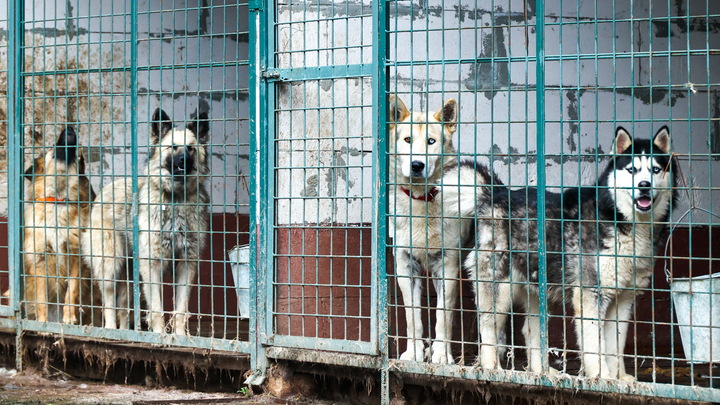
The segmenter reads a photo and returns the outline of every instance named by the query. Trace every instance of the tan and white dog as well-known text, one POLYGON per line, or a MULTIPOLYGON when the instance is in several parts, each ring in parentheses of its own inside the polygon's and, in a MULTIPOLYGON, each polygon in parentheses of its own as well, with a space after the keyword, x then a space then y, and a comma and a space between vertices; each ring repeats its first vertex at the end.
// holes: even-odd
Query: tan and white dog
POLYGON ((454 363, 450 344, 454 308, 457 302, 460 267, 460 223, 457 218, 444 218, 440 182, 446 168, 455 166, 457 161, 456 152, 452 145, 452 135, 457 129, 457 102, 449 99, 436 113, 410 112, 401 100, 393 95, 389 101, 389 113, 391 152, 391 172, 389 180, 391 187, 389 208, 390 218, 389 230, 395 244, 394 253, 397 282, 402 295, 406 316, 408 341, 406 351, 399 356, 401 360, 425 361, 421 309, 428 306, 421 301, 424 272, 431 277, 437 294, 437 305, 435 339, 428 355, 433 363, 454 363))
POLYGON ((32 202, 24 210, 24 271, 26 276, 24 282, 27 315, 41 322, 53 321, 52 309, 56 303, 63 303, 62 323, 71 324, 89 324, 93 321, 90 311, 79 316, 79 309, 92 305, 90 273, 89 267, 83 265, 80 258, 80 230, 88 225, 91 201, 96 196, 85 173, 85 161, 81 150, 78 146, 78 137, 73 127, 68 126, 62 131, 54 147, 34 160, 34 164, 25 172, 25 176, 32 184, 29 198, 32 202))

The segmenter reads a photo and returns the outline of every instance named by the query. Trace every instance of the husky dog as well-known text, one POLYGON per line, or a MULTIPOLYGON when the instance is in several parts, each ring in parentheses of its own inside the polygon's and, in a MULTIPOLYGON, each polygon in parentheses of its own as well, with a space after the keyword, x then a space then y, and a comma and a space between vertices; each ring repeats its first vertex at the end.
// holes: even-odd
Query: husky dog
MULTIPOLYGON (((34 164, 25 172, 25 176, 32 184, 29 197, 33 202, 26 207, 24 214, 24 245, 25 299, 28 303, 27 314, 41 322, 48 322, 48 303, 57 303, 57 295, 64 296, 62 323, 77 324, 80 305, 91 305, 91 292, 90 269, 80 260, 80 230, 88 225, 91 201, 96 197, 88 179, 84 174, 85 162, 74 128, 68 126, 60 135, 54 148, 34 160, 34 164)), ((88 324, 92 321, 92 317, 86 314, 81 321, 88 324)))
MULTIPOLYGON (((609 163, 598 179, 596 186, 569 189, 562 194, 545 192, 546 204, 547 296, 551 303, 561 304, 566 296, 572 298, 577 336, 585 376, 634 380, 626 371, 622 357, 636 289, 648 288, 653 270, 653 256, 667 227, 676 198, 675 171, 670 153, 671 141, 669 129, 663 126, 651 140, 634 140, 624 128, 617 129, 609 163)), ((541 372, 538 283, 537 226, 537 188, 512 190, 483 187, 474 201, 470 195, 458 204, 464 215, 477 215, 476 252, 469 254, 463 263, 474 283, 477 307, 480 314, 481 366, 485 368, 499 368, 496 337, 502 329, 514 301, 524 303, 528 313, 523 331, 529 352, 529 369, 533 372, 541 372)))
POLYGON ((433 363, 454 363, 450 342, 454 307, 457 299, 460 268, 460 222, 455 218, 444 218, 442 199, 439 184, 445 169, 456 165, 455 150, 452 145, 452 134, 456 131, 457 103, 451 98, 436 113, 410 112, 401 100, 393 95, 389 101, 389 110, 391 162, 395 168, 391 173, 390 182, 394 184, 390 197, 390 236, 394 238, 397 281, 405 308, 408 342, 406 351, 399 356, 401 360, 423 361, 425 357, 421 313, 422 273, 427 272, 432 277, 437 296, 437 318, 435 332, 435 341, 428 355, 433 363))
POLYGON ((149 322, 154 333, 165 333, 162 293, 162 274, 174 268, 175 284, 174 333, 185 335, 190 285, 194 282, 198 271, 200 255, 205 246, 208 221, 209 196, 204 183, 209 171, 209 155, 207 148, 209 126, 207 113, 201 113, 196 121, 190 122, 184 130, 174 129, 171 120, 164 111, 157 109, 153 115, 150 140, 153 147, 145 170, 138 182, 138 204, 139 246, 132 246, 132 221, 131 213, 132 185, 129 179, 118 180, 105 186, 93 205, 91 216, 91 229, 83 234, 83 245, 95 277, 99 281, 102 294, 106 328, 115 329, 117 325, 116 306, 120 309, 120 328, 129 328, 127 284, 117 279, 127 277, 126 257, 132 256, 133 248, 138 250, 140 276, 143 295, 149 306, 149 322), (118 303, 116 304, 116 281, 118 303))

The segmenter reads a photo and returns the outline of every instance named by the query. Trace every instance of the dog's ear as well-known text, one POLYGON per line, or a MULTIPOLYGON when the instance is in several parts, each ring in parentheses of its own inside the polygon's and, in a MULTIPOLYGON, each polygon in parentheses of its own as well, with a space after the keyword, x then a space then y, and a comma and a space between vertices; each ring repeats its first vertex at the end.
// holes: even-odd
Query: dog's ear
POLYGON ((396 95, 391 95, 389 99, 389 115, 388 117, 389 129, 394 129, 396 123, 402 121, 410 115, 410 113, 407 109, 405 105, 400 98, 395 96, 396 95))
POLYGON ((33 165, 28 168, 24 173, 25 178, 32 183, 34 180, 34 175, 42 175, 44 172, 44 158, 42 155, 34 159, 33 165))
POLYGON ((169 117, 164 111, 157 107, 152 117, 151 130, 151 143, 154 145, 159 144, 160 138, 172 128, 172 122, 169 117))
POLYGON ((78 173, 81 174, 85 174, 85 163, 83 149, 79 147, 77 151, 78 155, 78 173))
POLYGON ((450 99, 445 103, 443 107, 434 114, 434 118, 438 121, 443 123, 445 127, 450 133, 454 133, 457 128, 457 104, 454 99, 450 99))
POLYGON ((653 139, 653 144, 659 148, 663 153, 668 154, 670 153, 671 141, 670 132, 668 126, 663 126, 655 135, 653 139))
POLYGON ((196 121, 192 121, 188 123, 187 128, 194 133, 198 140, 199 144, 205 144, 208 142, 209 128, 209 123, 208 116, 207 112, 201 112, 198 117, 196 121))
POLYGON ((628 132, 622 127, 618 127, 616 131, 616 136, 612 146, 611 154, 614 155, 620 154, 626 151, 632 144, 632 138, 628 132))

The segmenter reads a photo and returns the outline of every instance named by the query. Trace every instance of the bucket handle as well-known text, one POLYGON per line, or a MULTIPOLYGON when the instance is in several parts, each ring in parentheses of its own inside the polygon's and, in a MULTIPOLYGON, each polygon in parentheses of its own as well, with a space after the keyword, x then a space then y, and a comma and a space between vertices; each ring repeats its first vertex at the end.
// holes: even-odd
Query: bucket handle
POLYGON ((669 263, 668 254, 668 248, 674 231, 676 227, 682 223, 683 219, 687 216, 693 211, 698 210, 717 218, 720 219, 720 216, 708 210, 702 208, 696 207, 692 207, 685 211, 685 212, 673 225, 670 230, 670 233, 666 242, 664 254, 665 261, 664 262, 664 270, 668 284, 670 284, 672 277, 671 271, 668 267, 668 261, 669 263))

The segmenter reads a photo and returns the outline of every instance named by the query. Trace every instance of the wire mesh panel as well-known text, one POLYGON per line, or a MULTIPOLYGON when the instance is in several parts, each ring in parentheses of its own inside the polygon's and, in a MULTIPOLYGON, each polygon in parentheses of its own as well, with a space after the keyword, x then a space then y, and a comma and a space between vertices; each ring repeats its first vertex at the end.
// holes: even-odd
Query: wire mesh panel
POLYGON ((328 4, 317 7, 308 3, 278 4, 275 15, 273 54, 275 68, 268 73, 277 79, 274 92, 274 142, 272 146, 274 153, 274 270, 272 291, 274 314, 271 327, 275 344, 357 352, 375 351, 376 322, 371 316, 376 308, 372 300, 371 248, 372 188, 372 86, 368 64, 372 60, 370 35, 372 11, 370 5, 328 4))
MULTIPOLYGON (((201 174, 205 188, 186 182, 182 191, 186 196, 207 194, 195 210, 205 216, 199 220, 206 223, 205 245, 199 257, 199 270, 197 280, 191 282, 188 330, 191 335, 243 341, 248 339, 249 300, 247 296, 249 287, 247 249, 249 225, 248 186, 249 166, 248 105, 248 4, 217 1, 164 5, 151 2, 139 7, 138 24, 145 32, 138 35, 138 109, 144 120, 151 121, 156 108, 161 107, 180 122, 201 119, 204 112, 209 118, 209 133, 206 138, 207 170, 201 174)), ((176 267, 175 273, 169 271, 164 280, 164 307, 168 315, 173 315, 173 291, 182 286, 178 279, 180 268, 176 267)), ((152 155, 152 145, 144 145, 140 147, 152 155)), ((178 221, 182 215, 180 211, 176 213, 178 221)), ((199 132, 203 124, 199 123, 196 127, 199 132)))
POLYGON ((24 156, 27 163, 24 226, 24 311, 28 328, 133 340, 163 341, 235 350, 248 350, 239 342, 248 340, 249 286, 247 250, 249 224, 248 49, 248 4, 213 2, 171 4, 148 2, 76 2, 49 9, 38 2, 25 8, 24 156), (131 332, 150 331, 211 339, 203 340, 165 339, 131 332), (95 329, 74 329, 72 324, 93 325, 95 329))
POLYGON ((591 389, 628 392, 708 399, 717 398, 715 374, 713 357, 716 325, 711 316, 717 270, 716 215, 713 205, 717 169, 713 59, 718 39, 713 30, 718 11, 714 5, 685 2, 659 5, 649 2, 599 4, 567 1, 552 4, 504 1, 472 3, 389 3, 388 184, 389 239, 395 257, 389 262, 391 302, 389 332, 391 367, 408 371, 591 389), (477 366, 471 369, 442 365, 454 363, 477 366), (705 278, 684 280, 689 275, 705 278), (539 376, 553 374, 551 381, 539 376))
POLYGON ((388 184, 390 236, 394 254, 391 281, 391 358, 440 364, 453 363, 472 365, 477 358, 479 337, 472 285, 461 270, 463 258, 468 254, 467 234, 459 233, 468 224, 456 221, 446 213, 452 209, 442 196, 447 181, 457 184, 458 179, 443 179, 460 161, 492 166, 504 181, 510 176, 525 184, 533 179, 535 139, 535 47, 530 38, 534 29, 532 5, 519 2, 458 4, 445 2, 431 2, 426 5, 398 2, 389 4, 390 23, 389 30, 390 97, 390 117, 388 184))

